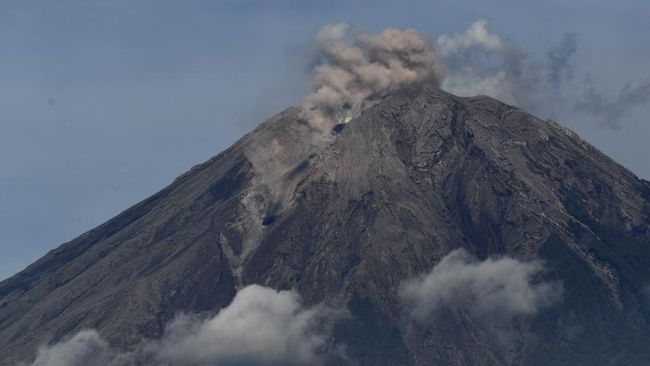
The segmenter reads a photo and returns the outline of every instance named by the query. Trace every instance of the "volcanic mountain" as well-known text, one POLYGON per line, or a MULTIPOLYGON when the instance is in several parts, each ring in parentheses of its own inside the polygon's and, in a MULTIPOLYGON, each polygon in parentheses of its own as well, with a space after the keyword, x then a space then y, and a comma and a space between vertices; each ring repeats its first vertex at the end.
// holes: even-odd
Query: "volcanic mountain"
POLYGON ((168 324, 179 313, 216 313, 231 302, 239 289, 251 284, 296 291, 307 306, 322 303, 347 309, 349 314, 331 327, 332 345, 344 345, 346 356, 332 364, 371 365, 642 365, 650 358, 650 185, 559 124, 537 118, 519 109, 484 96, 461 99, 424 82, 392 91, 346 124, 338 126, 317 145, 308 140, 311 129, 297 108, 290 108, 267 120, 224 152, 183 174, 167 187, 96 228, 59 247, 0 285, 0 365, 33 360, 38 345, 57 343, 84 329, 96 329, 115 349, 130 350, 144 339, 157 339, 168 324), (432 321, 419 321, 408 315, 401 295, 404 282, 430 271, 449 253, 461 247, 477 261, 508 257, 524 263, 543 263, 544 271, 537 280, 562 284, 555 302, 537 312, 514 316, 505 328, 495 332, 490 322, 463 307, 444 306, 432 321))

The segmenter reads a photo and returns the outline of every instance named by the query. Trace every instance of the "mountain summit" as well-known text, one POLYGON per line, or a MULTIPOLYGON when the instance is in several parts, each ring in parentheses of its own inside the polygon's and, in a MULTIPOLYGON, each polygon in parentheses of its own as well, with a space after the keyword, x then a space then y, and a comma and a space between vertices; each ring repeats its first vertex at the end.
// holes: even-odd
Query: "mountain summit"
POLYGON ((357 117, 315 141, 298 108, 290 108, 268 120, 224 152, 177 178, 171 185, 100 226, 61 246, 0 285, 0 365, 33 360, 38 346, 56 344, 85 329, 95 329, 114 349, 132 350, 144 339, 160 339, 167 324, 180 314, 216 314, 231 303, 239 290, 252 283, 280 290, 295 290, 306 307, 322 304, 348 312, 327 327, 329 336, 325 348, 342 350, 333 364, 370 365, 545 365, 644 364, 650 357, 650 184, 642 180, 557 123, 541 120, 519 109, 487 97, 460 98, 422 82, 383 95, 357 117))

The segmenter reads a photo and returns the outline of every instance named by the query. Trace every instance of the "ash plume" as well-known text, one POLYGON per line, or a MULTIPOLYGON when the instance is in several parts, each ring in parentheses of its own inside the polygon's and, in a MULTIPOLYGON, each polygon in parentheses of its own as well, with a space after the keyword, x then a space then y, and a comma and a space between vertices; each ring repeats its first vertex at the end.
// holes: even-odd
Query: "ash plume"
POLYGON ((371 104, 383 93, 400 86, 419 81, 430 81, 440 84, 444 74, 444 68, 435 51, 432 42, 414 30, 387 29, 376 35, 359 34, 351 35, 349 25, 344 23, 324 25, 314 38, 320 60, 313 70, 313 90, 302 102, 302 117, 308 120, 311 125, 324 132, 328 132, 338 123, 345 123, 360 113, 364 108, 371 104))
POLYGON ((250 210, 265 212, 259 221, 264 225, 271 225, 282 211, 301 174, 307 171, 323 148, 346 123, 383 97, 386 93, 413 83, 426 82, 432 83, 451 93, 464 97, 486 95, 526 110, 543 118, 550 118, 566 122, 583 120, 589 123, 598 122, 602 126, 617 128, 627 112, 650 103, 649 82, 629 83, 616 95, 611 95, 582 80, 592 80, 591 76, 580 68, 577 59, 579 49, 578 34, 566 33, 557 43, 540 56, 528 53, 525 47, 491 30, 486 19, 478 19, 462 31, 430 38, 412 29, 401 30, 389 28, 377 34, 366 34, 352 28, 346 23, 326 24, 315 34, 312 44, 315 52, 311 91, 296 110, 303 123, 297 123, 264 141, 256 142, 246 153, 260 177, 260 193, 267 197, 264 209, 250 210))
POLYGON ((340 131, 343 124, 360 114, 363 109, 373 104, 387 92, 411 83, 426 81, 439 85, 443 77, 443 67, 435 52, 433 42, 412 29, 401 30, 387 29, 375 36, 351 31, 349 24, 337 23, 324 25, 314 37, 313 43, 317 58, 313 69, 312 92, 304 98, 298 116, 308 122, 303 125, 297 124, 286 127, 282 134, 276 134, 271 143, 257 142, 247 152, 247 156, 261 177, 261 190, 271 198, 262 221, 263 226, 272 224, 295 183, 298 176, 306 171, 321 149, 332 138, 332 131, 340 131))

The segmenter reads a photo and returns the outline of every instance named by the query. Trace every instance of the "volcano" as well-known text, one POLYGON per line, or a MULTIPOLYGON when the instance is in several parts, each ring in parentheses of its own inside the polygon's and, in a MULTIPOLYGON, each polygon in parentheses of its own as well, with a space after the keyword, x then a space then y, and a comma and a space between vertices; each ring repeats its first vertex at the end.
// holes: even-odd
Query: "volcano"
POLYGON ((0 365, 33 361, 38 346, 58 343, 85 329, 95 329, 115 349, 131 350, 144 340, 160 338, 169 322, 181 313, 216 314, 231 302, 239 290, 250 284, 297 292, 306 306, 321 304, 346 309, 348 315, 331 326, 329 347, 342 346, 346 355, 330 364, 369 365, 642 365, 650 358, 650 185, 565 128, 488 97, 457 97, 424 82, 389 92, 346 124, 339 124, 318 144, 308 143, 311 128, 296 108, 289 108, 266 121, 219 155, 181 175, 169 186, 98 227, 57 248, 0 285, 0 365), (404 282, 429 272, 451 252, 461 248, 477 262, 506 257, 525 263, 538 262, 545 269, 534 281, 562 284, 555 302, 535 312, 516 314, 499 328, 467 307, 445 304, 431 320, 425 322, 409 316, 402 297, 404 282))

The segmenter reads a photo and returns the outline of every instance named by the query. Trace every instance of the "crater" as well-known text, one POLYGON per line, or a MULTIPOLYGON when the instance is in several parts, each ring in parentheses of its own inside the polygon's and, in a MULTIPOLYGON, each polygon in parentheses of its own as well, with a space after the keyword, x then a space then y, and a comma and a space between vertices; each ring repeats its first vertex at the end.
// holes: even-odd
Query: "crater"
POLYGON ((263 220, 262 223, 263 226, 269 226, 273 224, 277 219, 277 216, 270 214, 268 215, 266 215, 263 220))
POLYGON ((345 123, 339 123, 335 125, 332 130, 332 134, 337 134, 341 133, 344 129, 346 125, 345 123))

